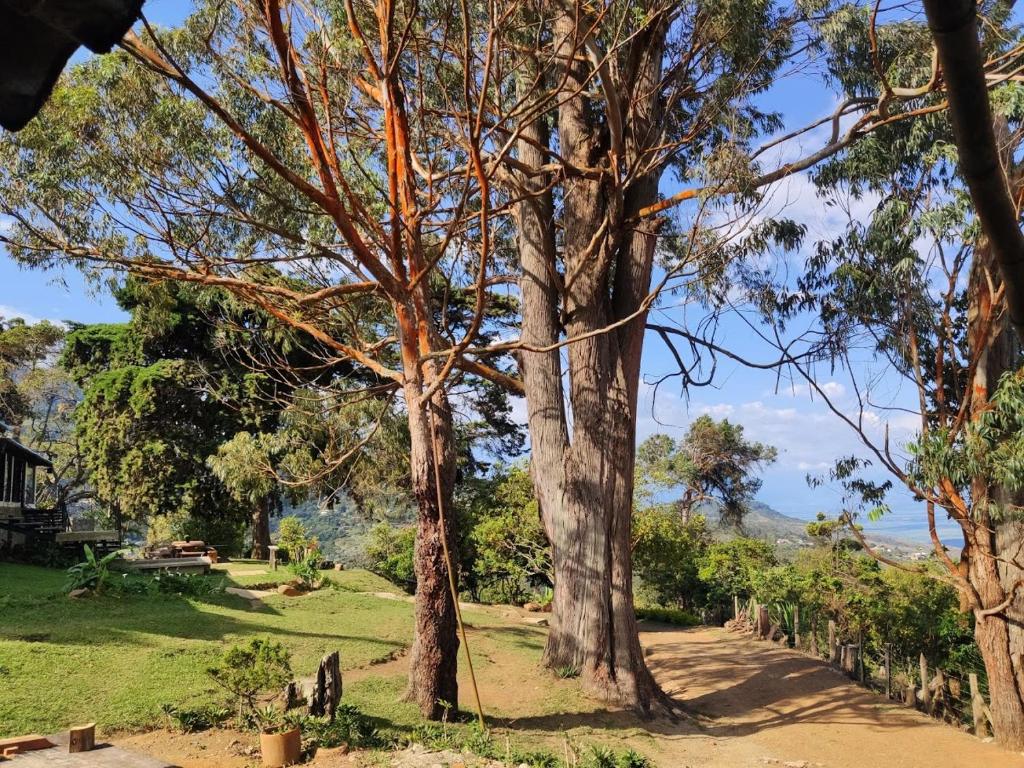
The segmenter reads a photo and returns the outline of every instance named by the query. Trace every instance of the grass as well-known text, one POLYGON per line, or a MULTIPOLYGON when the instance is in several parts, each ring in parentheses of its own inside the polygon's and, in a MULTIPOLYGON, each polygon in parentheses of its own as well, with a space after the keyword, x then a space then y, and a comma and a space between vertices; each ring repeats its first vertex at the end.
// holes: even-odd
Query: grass
MULTIPOLYGON (((224 704, 223 694, 205 672, 228 646, 256 637, 272 637, 290 648, 295 676, 311 675, 323 654, 339 649, 345 674, 344 700, 370 716, 376 726, 433 745, 440 733, 454 744, 477 739, 472 724, 425 727, 416 706, 401 700, 407 679, 401 663, 380 666, 405 652, 412 640, 412 606, 409 601, 366 594, 387 592, 402 598, 400 591, 375 575, 359 570, 327 573, 331 586, 295 599, 273 594, 257 603, 229 594, 200 598, 160 595, 124 597, 103 596, 74 601, 62 594, 63 571, 0 563, 0 737, 35 732, 52 733, 80 723, 96 722, 104 732, 140 730, 168 724, 161 705, 191 708, 224 704)), ((505 730, 498 746, 561 751, 566 738, 562 716, 584 715, 590 724, 581 735, 621 742, 619 716, 599 717, 600 704, 583 699, 571 674, 561 675, 538 668, 546 633, 493 609, 468 608, 464 613, 484 705, 493 724, 533 721, 531 730, 505 730)), ((292 578, 286 568, 271 572, 256 562, 219 567, 217 576, 237 586, 272 585, 292 578)), ((460 653, 460 686, 463 708, 472 707, 468 675, 460 653)), ((547 758, 531 764, 553 765, 547 758)))
MULTIPOLYGON (((326 589, 298 599, 270 596, 256 610, 244 599, 230 595, 196 599, 162 595, 71 600, 59 592, 65 578, 62 571, 0 563, 0 737, 36 731, 51 732, 76 723, 94 721, 106 729, 138 729, 159 723, 162 703, 196 705, 214 701, 221 695, 204 672, 227 646, 251 638, 271 635, 289 647, 297 676, 311 675, 323 654, 339 649, 345 670, 386 659, 411 642, 410 604, 357 593, 384 590, 376 576, 360 571, 331 572, 330 579, 339 588, 326 589)), ((369 702, 374 696, 358 697, 358 685, 350 694, 369 702)), ((231 575, 232 582, 245 580, 231 575)))

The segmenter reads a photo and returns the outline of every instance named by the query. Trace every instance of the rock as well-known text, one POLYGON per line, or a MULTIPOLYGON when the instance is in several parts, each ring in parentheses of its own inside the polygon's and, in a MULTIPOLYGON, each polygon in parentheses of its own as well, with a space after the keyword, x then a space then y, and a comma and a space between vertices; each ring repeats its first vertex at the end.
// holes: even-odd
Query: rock
POLYGON ((544 609, 542 607, 539 603, 533 602, 528 602, 523 605, 524 610, 531 612, 540 612, 544 609))
POLYGON ((545 613, 551 613, 553 604, 552 602, 547 602, 549 603, 544 604, 542 610, 545 613))
POLYGON ((73 590, 68 593, 68 597, 72 599, 79 599, 88 597, 92 595, 92 590, 87 588, 81 588, 73 590))
POLYGON ((295 597, 299 596, 303 593, 292 584, 281 584, 278 588, 278 593, 290 597, 295 597))
POLYGON ((807 760, 800 760, 798 761, 788 761, 783 764, 785 768, 809 768, 810 764, 807 760))
POLYGON ((522 622, 531 625, 541 627, 545 627, 549 625, 549 622, 547 618, 526 618, 522 622))
POLYGON ((334 570, 337 571, 344 571, 345 567, 343 563, 335 563, 334 566, 334 570))

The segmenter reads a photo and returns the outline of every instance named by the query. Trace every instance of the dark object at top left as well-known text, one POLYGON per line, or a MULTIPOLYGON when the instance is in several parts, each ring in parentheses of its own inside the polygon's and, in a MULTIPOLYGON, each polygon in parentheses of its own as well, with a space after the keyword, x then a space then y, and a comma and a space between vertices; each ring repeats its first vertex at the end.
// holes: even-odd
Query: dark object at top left
POLYGON ((69 59, 81 45, 96 53, 107 53, 127 32, 140 14, 143 0, 0 0, 0 126, 11 131, 20 130, 38 113, 49 96, 56 81, 69 59))

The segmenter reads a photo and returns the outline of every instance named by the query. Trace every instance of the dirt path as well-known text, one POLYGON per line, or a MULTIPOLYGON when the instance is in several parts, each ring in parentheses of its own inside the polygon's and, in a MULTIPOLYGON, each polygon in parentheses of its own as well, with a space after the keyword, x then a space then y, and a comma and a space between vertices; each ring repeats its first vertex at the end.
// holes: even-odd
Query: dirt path
POLYGON ((699 628, 694 630, 645 632, 642 637, 650 665, 660 683, 698 717, 700 728, 711 740, 709 754, 695 756, 690 738, 681 738, 676 753, 682 764, 717 766, 796 765, 856 768, 879 765, 888 768, 1004 768, 1024 768, 1024 756, 1006 751, 873 694, 845 680, 840 674, 804 655, 737 636, 719 628, 699 628))

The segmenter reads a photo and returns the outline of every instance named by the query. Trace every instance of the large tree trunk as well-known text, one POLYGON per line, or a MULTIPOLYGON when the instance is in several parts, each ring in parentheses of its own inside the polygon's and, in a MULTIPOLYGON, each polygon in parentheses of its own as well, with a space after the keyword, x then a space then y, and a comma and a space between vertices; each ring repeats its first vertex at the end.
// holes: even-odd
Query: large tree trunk
MULTIPOLYGON (((607 701, 648 714, 654 701, 665 701, 646 666, 639 642, 632 593, 631 528, 637 397, 645 315, 641 314, 616 330, 575 341, 566 350, 569 374, 568 394, 573 416, 571 441, 566 416, 560 351, 522 351, 521 358, 531 440, 532 472, 545 530, 551 543, 555 579, 551 627, 543 661, 552 668, 577 668, 584 690, 607 701)), ((654 235, 636 232, 624 223, 632 211, 655 200, 657 178, 639 179, 623 198, 608 188, 609 180, 576 177, 565 180, 562 214, 565 281, 556 268, 553 206, 544 179, 536 175, 524 178, 522 186, 535 193, 518 204, 515 211, 521 264, 522 337, 533 348, 553 345, 560 339, 559 308, 564 308, 565 332, 571 339, 600 330, 637 312, 650 284, 654 247, 654 235)), ((579 47, 573 19, 564 15, 555 27, 568 68, 567 88, 578 95, 563 101, 558 111, 560 152, 578 167, 589 166, 607 149, 606 129, 585 92, 585 65, 567 53, 579 47)), ((546 159, 543 150, 549 139, 540 120, 526 128, 516 150, 521 163, 537 169, 546 159)), ((660 62, 657 44, 651 51, 651 62, 660 62)))
MULTIPOLYGON (((1024 614, 1024 596, 1015 586, 1024 574, 1020 556, 1024 538, 1022 524, 1001 513, 993 520, 984 501, 988 499, 1000 506, 1019 505, 1022 500, 1000 487, 988 486, 986 478, 977 478, 972 489, 974 512, 973 538, 961 556, 967 561, 969 579, 984 609, 1002 605, 1012 595, 1016 596, 1004 610, 976 617, 975 636, 987 672, 993 729, 996 739, 1007 748, 1024 749, 1024 614)), ((1020 363, 1020 343, 1001 306, 993 306, 990 285, 998 289, 1000 278, 989 244, 983 240, 975 249, 971 275, 969 320, 971 350, 977 361, 972 388, 972 411, 976 416, 988 407, 989 400, 1004 373, 1016 369, 1020 363), (989 317, 995 318, 990 329, 986 323, 989 317)))
POLYGON ((251 526, 252 530, 252 545, 251 558, 258 560, 265 560, 269 558, 270 535, 270 509, 273 502, 272 497, 268 496, 257 503, 252 512, 251 526))
MULTIPOLYGON (((452 414, 443 386, 433 394, 427 408, 419 405, 425 389, 420 367, 418 343, 423 342, 411 330, 410 318, 415 312, 399 309, 398 314, 400 325, 404 331, 402 340, 405 380, 404 392, 407 405, 410 436, 410 468, 412 487, 418 510, 414 560, 416 580, 415 609, 415 633, 410 655, 409 680, 406 698, 416 703, 425 718, 439 720, 458 710, 457 660, 459 645, 455 607, 450 590, 443 537, 453 557, 456 538, 452 507, 455 467, 452 414), (434 466, 435 442, 439 465, 436 475, 434 466), (440 493, 436 480, 440 477, 440 493)), ((437 373, 434 363, 426 363, 427 373, 437 373)))

